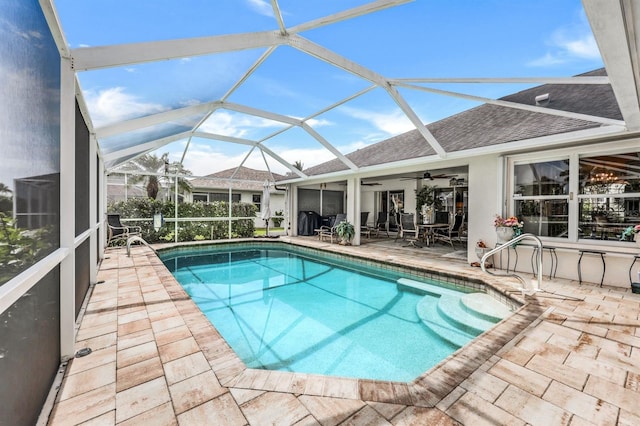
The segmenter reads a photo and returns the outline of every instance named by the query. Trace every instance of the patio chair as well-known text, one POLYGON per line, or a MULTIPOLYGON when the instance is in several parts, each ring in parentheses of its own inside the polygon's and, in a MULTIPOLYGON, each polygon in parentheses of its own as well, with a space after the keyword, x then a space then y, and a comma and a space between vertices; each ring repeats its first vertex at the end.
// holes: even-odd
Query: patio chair
POLYGON ((451 223, 450 213, 445 211, 438 211, 434 214, 436 218, 435 223, 442 224, 446 224, 451 223))
POLYGON ((371 237, 372 228, 367 225, 368 218, 369 214, 369 212, 361 212, 360 227, 360 232, 362 236, 366 236, 369 240, 371 237))
POLYGON ((399 237, 404 240, 408 242, 407 246, 412 246, 418 248, 422 247, 419 243, 419 230, 416 225, 415 220, 415 215, 411 213, 400 213, 400 219, 399 223, 400 227, 399 237))
POLYGON ((454 248, 453 241, 455 239, 462 243, 462 229, 465 217, 464 214, 456 214, 449 222, 449 227, 445 229, 436 229, 434 233, 434 239, 444 241, 442 242, 449 243, 454 248))
POLYGON ((388 213, 386 212, 378 212, 378 216, 375 225, 372 230, 372 233, 375 233, 376 238, 377 237, 381 231, 385 233, 386 233, 387 237, 389 237, 388 228, 388 213))
POLYGON ((338 236, 336 230, 338 224, 342 222, 347 220, 347 215, 341 213, 336 215, 334 222, 329 226, 321 226, 318 230, 318 236, 320 241, 327 237, 329 238, 331 243, 333 243, 333 239, 335 236, 338 240, 338 236))
POLYGON ((390 232, 395 232, 396 234, 396 240, 400 233, 399 222, 399 214, 401 213, 392 213, 394 214, 389 214, 388 218, 388 223, 387 230, 390 232))
POLYGON ((121 223, 120 216, 119 214, 107 214, 107 224, 108 234, 107 247, 111 245, 111 243, 118 242, 123 239, 126 243, 126 240, 130 237, 135 235, 140 236, 141 234, 141 227, 137 226, 126 226, 121 223))

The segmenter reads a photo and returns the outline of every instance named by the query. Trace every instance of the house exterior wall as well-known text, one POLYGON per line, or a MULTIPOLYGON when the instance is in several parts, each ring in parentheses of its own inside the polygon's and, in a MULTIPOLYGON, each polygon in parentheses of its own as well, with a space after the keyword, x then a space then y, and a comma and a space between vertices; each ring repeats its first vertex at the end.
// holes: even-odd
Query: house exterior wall
POLYGON ((502 157, 495 155, 473 158, 469 163, 468 194, 468 233, 467 256, 470 263, 478 260, 475 251, 475 244, 481 240, 489 247, 493 248, 497 240, 493 224, 494 216, 503 212, 502 194, 503 190, 502 157))
MULTIPOLYGON (((512 215, 510 174, 508 161, 510 156, 497 153, 467 158, 468 176, 466 183, 468 188, 467 243, 467 261, 471 263, 479 260, 475 249, 477 241, 482 240, 489 248, 494 248, 497 242, 494 224, 495 215, 512 215)), ((558 260, 556 277, 578 281, 578 262, 581 250, 599 250, 605 253, 605 266, 604 285, 623 287, 629 287, 629 271, 634 255, 638 253, 637 247, 630 243, 624 243, 614 240, 607 241, 588 239, 542 237, 543 245, 555 247, 558 260)), ((416 212, 415 191, 419 181, 399 179, 378 179, 368 174, 363 181, 380 183, 374 186, 360 186, 359 200, 360 210, 370 212, 368 221, 370 225, 375 224, 377 204, 377 192, 404 190, 404 212, 416 212)), ((526 158, 552 158, 564 152, 572 152, 576 159, 579 154, 597 153, 605 155, 611 152, 629 151, 637 153, 638 140, 630 140, 625 142, 605 142, 597 144, 585 144, 578 147, 550 149, 517 155, 526 158)), ((603 271, 603 265, 599 255, 584 254, 581 264, 581 273, 583 282, 600 283, 603 271)), ((510 269, 516 267, 517 272, 532 273, 532 246, 519 245, 515 249, 509 248, 510 269)), ((549 252, 545 251, 543 260, 544 276, 548 277, 551 265, 549 252)), ((492 261, 506 270, 507 251, 502 253, 502 260, 497 254, 492 261)), ((448 186, 448 179, 435 179, 427 184, 444 188, 448 186)), ((447 166, 448 161, 436 164, 425 164, 424 169, 435 169, 447 166)), ((402 169, 390 167, 384 171, 386 175, 403 173, 402 169)), ((640 262, 636 262, 635 266, 632 270, 632 277, 636 282, 640 262)), ((347 203, 351 203, 354 197, 347 197, 347 203)), ((328 183, 327 188, 336 184, 328 183)), ((532 244, 533 240, 522 243, 532 244)), ((342 184, 342 189, 346 191, 346 187, 342 184)))
MULTIPOLYGON (((468 236, 467 257, 470 263, 478 260, 475 250, 476 241, 483 240, 491 249, 495 246, 497 239, 493 222, 495 214, 508 215, 508 195, 506 161, 505 157, 500 155, 489 155, 471 158, 469 162, 468 236)), ((637 248, 627 245, 623 247, 616 241, 566 241, 556 238, 542 238, 544 245, 555 247, 558 259, 556 277, 578 281, 578 270, 579 250, 597 250, 605 252, 605 266, 604 285, 629 288, 629 269, 633 260, 633 255, 638 253, 637 248)), ((600 257, 596 255, 584 254, 581 264, 582 281, 593 283, 600 283, 603 271, 603 265, 600 257)), ((517 245, 517 271, 521 272, 532 273, 532 247, 517 245)), ((568 151, 585 153, 589 150, 604 153, 613 148, 620 150, 624 143, 618 142, 564 149, 568 151)), ((550 255, 546 250, 543 259, 544 276, 548 277, 551 265, 550 255)), ((563 150, 547 150, 526 155, 534 158, 538 155, 545 157, 551 154, 561 154, 563 150)), ((637 262, 632 272, 632 278, 637 281, 637 273, 640 263, 637 262)), ((515 252, 510 248, 511 269, 515 266, 515 252)), ((503 266, 506 267, 507 255, 505 251, 502 257, 503 266)), ((629 147, 637 146, 635 141, 628 141, 629 147)), ((500 266, 500 259, 496 257, 494 261, 500 266)))

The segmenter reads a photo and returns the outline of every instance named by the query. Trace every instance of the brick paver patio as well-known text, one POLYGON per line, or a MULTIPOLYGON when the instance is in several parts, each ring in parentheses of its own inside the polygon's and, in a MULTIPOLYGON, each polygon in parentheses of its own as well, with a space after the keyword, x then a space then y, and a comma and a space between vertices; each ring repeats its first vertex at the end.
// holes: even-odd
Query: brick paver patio
POLYGON ((514 314, 411 383, 383 382, 247 369, 149 248, 135 247, 130 258, 124 249, 109 249, 97 277, 105 282, 95 285, 77 334, 77 349, 91 347, 92 354, 70 361, 48 422, 52 425, 98 424, 113 425, 273 425, 446 425, 453 424, 478 425, 639 425, 640 417, 636 412, 640 396, 640 296, 624 289, 606 288, 559 279, 544 282, 545 292, 523 300, 512 279, 490 277, 460 261, 428 255, 426 250, 405 250, 373 244, 349 248, 305 238, 281 238, 294 243, 359 254, 389 262, 484 277, 496 290, 527 303, 514 314))

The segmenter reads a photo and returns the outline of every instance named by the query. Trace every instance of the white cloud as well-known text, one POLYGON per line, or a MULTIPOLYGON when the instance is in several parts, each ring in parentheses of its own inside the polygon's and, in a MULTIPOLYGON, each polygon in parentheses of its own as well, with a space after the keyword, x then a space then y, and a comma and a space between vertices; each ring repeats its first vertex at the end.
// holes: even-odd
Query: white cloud
POLYGON ((269 2, 262 0, 247 0, 247 3, 251 9, 261 15, 269 17, 274 17, 273 10, 269 2))
POLYGON ((601 56, 595 39, 590 29, 588 21, 583 10, 580 15, 579 22, 560 28, 553 32, 547 43, 551 49, 541 57, 533 60, 528 63, 529 66, 552 66, 566 63, 578 60, 600 60, 601 56))
POLYGON ((346 113, 351 117, 367 121, 373 124, 376 128, 389 135, 396 135, 411 130, 415 127, 402 111, 396 111, 389 113, 382 113, 349 107, 344 107, 339 110, 346 113))
POLYGON ((237 114, 233 114, 226 111, 216 111, 200 128, 201 131, 241 138, 246 137, 251 129, 260 128, 281 128, 284 124, 258 117, 237 114))
POLYGON ((306 121, 306 123, 310 126, 314 128, 330 126, 334 126, 334 123, 330 121, 325 119, 320 119, 314 118, 306 121))
MULTIPOLYGON (((246 153, 235 155, 229 155, 225 153, 214 149, 206 144, 202 144, 192 141, 189 149, 185 157, 184 167, 192 172, 194 176, 203 176, 239 165, 246 153)), ((183 151, 180 151, 180 157, 183 151)))
POLYGON ((136 117, 148 115, 161 112, 167 110, 167 108, 159 104, 143 101, 134 95, 126 93, 124 88, 120 87, 115 87, 96 92, 92 90, 86 90, 84 94, 94 125, 98 127, 108 124, 136 117))
POLYGON ((537 67, 543 67, 556 65, 561 64, 566 62, 565 60, 551 54, 547 52, 544 56, 531 61, 527 64, 530 66, 537 67))
POLYGON ((9 20, 5 19, 0 19, 0 30, 8 29, 7 30, 24 39, 30 41, 43 39, 43 34, 37 30, 27 29, 23 29, 19 27, 13 22, 9 20))
POLYGON ((581 39, 573 40, 567 40, 563 41, 561 45, 563 46, 570 55, 581 58, 590 59, 596 59, 600 58, 600 53, 597 44, 593 35, 589 34, 581 39))
POLYGON ((600 60, 600 53, 595 40, 592 34, 584 34, 577 38, 571 38, 563 32, 557 32, 554 36, 551 42, 552 46, 552 50, 548 52, 542 57, 533 60, 528 63, 529 66, 551 66, 571 62, 579 59, 588 60, 600 60))
MULTIPOLYGON (((240 165, 251 148, 247 146, 243 149, 226 152, 224 143, 215 147, 211 145, 193 140, 185 157, 184 166, 196 176, 203 176, 240 165)), ((313 148, 299 148, 280 145, 269 147, 289 164, 301 161, 306 169, 307 168, 336 158, 331 152, 319 145, 313 148)), ((254 150, 253 154, 246 159, 244 166, 260 170, 266 170, 265 163, 258 151, 254 150)), ((170 153, 169 157, 173 161, 180 161, 185 145, 185 141, 162 151, 170 153)), ((271 171, 280 174, 285 174, 290 171, 287 167, 265 153, 271 171)), ((363 142, 357 142, 352 144, 336 147, 340 152, 348 153, 368 145, 363 142)))

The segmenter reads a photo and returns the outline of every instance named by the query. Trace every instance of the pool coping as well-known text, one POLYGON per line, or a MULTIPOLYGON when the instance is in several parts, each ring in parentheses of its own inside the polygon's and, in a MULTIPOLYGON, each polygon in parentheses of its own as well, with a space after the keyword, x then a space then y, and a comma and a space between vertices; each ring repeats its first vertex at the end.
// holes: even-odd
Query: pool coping
MULTIPOLYGON (((262 391, 273 391, 298 395, 322 396, 428 407, 434 407, 480 367, 489 368, 492 364, 486 362, 501 350, 506 349, 509 342, 517 341, 516 337, 534 323, 549 308, 522 298, 511 282, 504 283, 505 277, 472 277, 471 281, 484 287, 485 291, 500 300, 520 306, 509 316, 456 351, 410 382, 400 382, 337 377, 312 374, 264 370, 248 368, 191 299, 155 253, 148 252, 147 256, 176 307, 180 313, 215 374, 223 387, 262 391)), ((300 242, 246 239, 232 242, 226 241, 206 245, 238 244, 252 242, 258 246, 286 244, 344 256, 366 262, 384 263, 393 268, 410 269, 427 277, 433 275, 451 277, 463 280, 459 275, 446 270, 425 270, 419 267, 389 260, 372 259, 352 253, 345 253, 343 248, 330 246, 328 251, 318 247, 312 247, 300 242)), ((167 244, 160 247, 159 252, 176 247, 193 248, 202 244, 167 244)))

